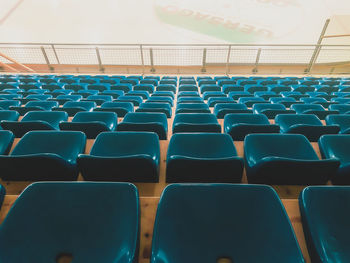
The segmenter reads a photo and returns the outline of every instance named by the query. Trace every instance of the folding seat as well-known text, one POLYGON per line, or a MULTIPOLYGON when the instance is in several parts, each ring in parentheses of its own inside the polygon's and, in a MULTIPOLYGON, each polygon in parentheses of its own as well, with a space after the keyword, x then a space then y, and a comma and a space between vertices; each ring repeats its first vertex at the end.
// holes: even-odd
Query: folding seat
POLYGON ((268 102, 263 99, 264 98, 257 97, 242 97, 238 99, 238 103, 240 103, 244 104, 248 107, 252 107, 254 104, 259 103, 266 103, 268 102))
POLYGON ((244 87, 244 91, 246 91, 250 93, 254 94, 254 92, 261 91, 268 91, 268 87, 264 86, 250 85, 245 85, 244 87))
POLYGON ((47 181, 66 180, 76 180, 78 175, 78 171, 76 163, 76 159, 79 154, 84 152, 86 140, 86 136, 82 132, 58 131, 30 131, 23 136, 9 155, 0 155, 0 164, 2 168, 1 178, 4 180, 17 181, 38 181, 43 180, 47 181))
POLYGON ((282 133, 298 134, 302 134, 307 137, 310 141, 314 142, 318 140, 321 135, 328 134, 337 134, 341 128, 337 125, 330 125, 324 126, 321 121, 316 115, 310 114, 278 114, 275 119, 275 123, 279 125, 282 133))
POLYGON ((69 117, 70 117, 74 116, 77 112, 86 111, 91 111, 95 108, 97 107, 96 103, 92 101, 79 101, 77 102, 73 101, 69 101, 65 103, 64 103, 63 107, 56 107, 52 108, 52 111, 63 111, 68 113, 69 117))
POLYGON ((26 91, 30 90, 31 89, 39 89, 40 87, 40 85, 38 84, 20 84, 19 83, 18 88, 23 90, 26 91))
POLYGON ((20 94, 15 93, 13 94, 0 94, 0 100, 11 100, 18 99, 22 98, 22 95, 20 94))
POLYGON ((179 84, 179 86, 183 86, 183 85, 187 87, 183 89, 185 89, 185 90, 182 91, 186 91, 186 89, 188 89, 189 86, 196 86, 197 82, 193 79, 180 79, 179 84))
POLYGON ((134 263, 138 262, 139 226, 140 219, 139 208, 139 199, 137 190, 134 185, 125 183, 62 182, 33 183, 19 196, 6 217, 0 231, 0 262, 38 262, 38 253, 40 249, 40 262, 68 262, 63 259, 74 258, 74 262, 103 262, 110 263, 120 261, 134 263), (99 246, 90 245, 95 240, 99 240, 99 246))
POLYGON ((323 135, 318 141, 320 149, 321 154, 323 158, 332 159, 330 158, 338 159, 341 163, 337 172, 331 179, 333 184, 348 185, 350 184, 350 156, 349 152, 350 140, 350 135, 344 134, 342 135, 323 135))
POLYGON ((315 87, 311 86, 302 85, 298 85, 292 88, 294 89, 291 91, 301 92, 299 93, 305 94, 307 92, 313 92, 315 91, 315 87))
POLYGON ((336 98, 337 98, 337 96, 332 94, 330 96, 328 93, 324 92, 320 92, 316 91, 318 92, 309 92, 307 93, 310 97, 323 98, 327 100, 327 101, 331 101, 331 99, 336 98))
POLYGON ((167 103, 172 107, 174 102, 173 98, 169 97, 163 97, 151 96, 150 98, 146 100, 146 103, 167 103))
POLYGON ((110 90, 120 90, 124 92, 125 93, 130 92, 132 89, 132 84, 128 84, 126 83, 124 84, 120 84, 114 85, 110 87, 110 90))
POLYGON ((299 197, 299 204, 303 228, 310 257, 313 262, 349 262, 350 258, 349 248, 349 216, 350 188, 346 186, 328 186, 326 187, 316 186, 304 188, 299 197))
POLYGON ((276 104, 266 103, 262 103, 260 104, 255 104, 252 109, 254 114, 263 114, 267 116, 269 120, 270 119, 274 119, 278 114, 293 114, 297 113, 293 110, 287 110, 285 106, 282 104, 274 103, 276 104))
POLYGON ((244 91, 232 91, 228 93, 228 97, 230 97, 234 99, 235 100, 239 100, 240 98, 247 97, 253 98, 254 96, 254 95, 248 92, 244 91))
POLYGON ((159 140, 157 134, 152 132, 106 132, 99 134, 89 154, 80 154, 78 160, 78 166, 85 180, 96 181, 116 181, 139 182, 159 182, 159 177, 160 149, 159 140), (101 169, 107 172, 101 173, 101 169))
POLYGON ((151 263, 162 263, 165 259, 169 262, 243 262, 247 263, 294 262, 302 263, 304 260, 291 224, 282 203, 277 194, 271 187, 263 185, 206 184, 173 184, 166 187, 159 201, 154 228, 151 253, 151 263))
POLYGON ((221 103, 235 103, 233 99, 228 97, 210 97, 207 102, 207 103, 209 106, 210 107, 214 107, 216 104, 221 103))
POLYGON ((301 80, 300 83, 302 85, 311 86, 315 85, 319 85, 321 83, 317 80, 301 80))
POLYGON ((324 120, 327 115, 333 114, 337 114, 339 113, 338 111, 330 110, 326 110, 322 105, 316 104, 293 104, 292 106, 291 104, 291 109, 296 111, 297 114, 313 114, 315 115, 322 120, 324 120))
POLYGON ((332 102, 336 102, 342 104, 350 104, 350 98, 348 97, 338 97, 336 98, 332 98, 331 100, 332 102))
POLYGON ((195 79, 198 81, 205 80, 213 80, 213 78, 209 76, 199 76, 195 79))
POLYGON ((205 92, 221 92, 221 87, 215 84, 208 84, 200 86, 200 91, 202 95, 205 92))
POLYGON ((229 94, 231 92, 244 92, 244 86, 236 85, 229 84, 225 84, 222 86, 222 90, 225 94, 229 94))
POLYGON ((335 125, 339 126, 340 130, 339 134, 350 134, 350 115, 346 114, 336 114, 334 115, 328 115, 325 119, 327 126, 335 125))
POLYGON ((96 136, 102 132, 114 131, 117 125, 118 119, 117 114, 113 112, 77 112, 71 122, 65 121, 59 123, 59 128, 62 130, 79 131, 84 132, 88 139, 92 139, 96 138, 96 136))
POLYGON ((20 115, 19 114, 17 111, 9 110, 0 110, 0 121, 8 120, 9 121, 16 121, 18 120, 20 115))
POLYGON ((131 78, 125 78, 127 79, 122 79, 120 80, 120 84, 130 84, 134 86, 139 84, 139 79, 131 78))
POLYGON ((257 83, 258 85, 267 86, 277 85, 278 83, 278 81, 277 80, 267 79, 261 79, 257 81, 257 83))
POLYGON ((12 131, 16 138, 20 138, 25 134, 30 131, 45 130, 59 130, 59 123, 68 120, 68 114, 65 112, 40 111, 39 111, 30 111, 25 114, 21 121, 13 120, 2 120, 0 125, 4 130, 8 130, 12 131))
POLYGON ((214 106, 213 114, 214 113, 218 119, 223 119, 226 114, 233 113, 252 113, 252 110, 249 110, 245 104, 233 103, 219 103, 214 106))
MULTIPOLYGON (((3 155, 8 155, 12 146, 13 142, 15 137, 11 131, 3 130, 1 130, 0 133, 0 154, 3 155)), ((0 185, 0 209, 2 204, 5 192, 3 191, 6 189, 1 186, 3 185, 0 185)))
POLYGON ((237 84, 242 86, 249 85, 257 85, 257 81, 253 80, 245 79, 238 79, 236 82, 237 84))
POLYGON ((20 83, 29 84, 36 84, 39 82, 35 79, 29 78, 20 78, 19 81, 20 83))
POLYGON ((339 86, 339 91, 342 92, 350 92, 350 86, 348 85, 341 85, 343 86, 339 86))
POLYGON ((336 103, 335 102, 331 102, 326 100, 325 98, 321 97, 312 97, 308 98, 301 98, 300 101, 304 102, 306 104, 317 104, 321 105, 325 108, 327 108, 331 105, 336 103))
POLYGON ((148 91, 136 90, 136 91, 134 90, 132 91, 131 91, 125 94, 125 96, 140 96, 144 99, 148 99, 150 96, 149 92, 148 91))
POLYGON ((177 80, 169 79, 163 79, 159 81, 158 86, 165 85, 172 85, 176 86, 177 84, 177 80))
POLYGON ((9 110, 10 107, 16 106, 20 106, 21 104, 21 102, 17 100, 0 100, 0 108, 5 110, 9 110))
POLYGON ((175 98, 175 96, 173 92, 169 91, 156 91, 150 96, 153 97, 169 97, 173 99, 175 98))
POLYGON ((132 112, 134 112, 134 107, 132 103, 130 102, 120 102, 114 101, 116 102, 107 102, 103 103, 100 107, 94 109, 94 111, 101 112, 114 112, 116 113, 118 117, 124 117, 127 113, 132 112))
POLYGON ((92 95, 88 96, 86 99, 80 100, 83 101, 92 101, 94 102, 99 106, 105 102, 111 102, 113 101, 113 97, 110 95, 92 95))
POLYGON ((55 90, 63 89, 61 85, 57 83, 53 83, 49 84, 46 84, 42 85, 42 89, 46 90, 50 90, 48 91, 53 92, 55 90))
POLYGON ((152 113, 136 112, 134 113, 127 113, 121 123, 119 123, 116 129, 118 131, 136 131, 149 132, 153 132, 157 133, 160 140, 167 140, 168 125, 167 118, 166 114, 162 113, 152 113))
POLYGON ((77 92, 81 90, 87 91, 85 90, 87 90, 86 85, 82 84, 67 84, 63 86, 65 90, 70 90, 76 92, 77 92))
POLYGON ((83 97, 82 95, 61 95, 57 96, 57 97, 53 99, 49 99, 49 101, 56 101, 61 105, 62 105, 67 102, 70 101, 75 101, 77 102, 84 98, 83 97))
POLYGON ((158 112, 166 114, 167 118, 171 118, 172 114, 172 109, 170 104, 169 103, 153 102, 149 102, 145 103, 141 103, 139 107, 136 111, 137 112, 158 112))
POLYGON ((298 85, 300 84, 298 80, 287 79, 283 79, 277 82, 281 85, 288 86, 294 85, 298 85))
POLYGON ((0 90, 11 89, 16 89, 16 90, 18 89, 18 85, 14 83, 11 84, 7 83, 0 83, 0 90))
POLYGON ((155 90, 155 89, 154 85, 148 84, 138 84, 140 85, 135 85, 133 88, 134 91, 146 91, 150 93, 151 95, 155 90))
POLYGON ((182 91, 184 92, 179 92, 177 95, 177 97, 178 99, 184 97, 200 97, 199 92, 197 91, 182 91))
POLYGON ((186 132, 209 132, 220 133, 221 131, 221 127, 215 115, 210 113, 179 113, 175 115, 173 122, 173 133, 186 132))
POLYGON ((193 84, 180 84, 178 90, 179 92, 184 91, 198 91, 198 89, 197 85, 193 84))
MULTIPOLYGON (((199 86, 201 90, 206 86, 209 90, 208 91, 217 91, 218 88, 221 89, 220 86, 216 85, 216 81, 212 79, 203 79, 198 81, 198 86, 199 86), (213 89, 215 90, 210 90, 213 89)), ((201 92, 201 93, 205 91, 206 91, 206 90, 202 91, 201 92)))
POLYGON ((266 116, 262 114, 238 113, 231 113, 225 115, 224 120, 224 132, 230 135, 234 140, 238 140, 240 141, 244 140, 245 136, 252 133, 279 133, 280 129, 278 125, 271 124, 266 116))
POLYGON ((223 182, 238 183, 241 181, 243 170, 243 159, 238 156, 232 139, 227 134, 209 133, 181 133, 172 135, 169 145, 167 155, 166 178, 166 183, 183 182, 204 182, 208 183, 217 182, 223 182))
POLYGON ((320 81, 321 86, 322 85, 329 86, 335 86, 340 85, 340 81, 338 80, 322 80, 324 81, 320 81))
POLYGON ((174 93, 176 93, 176 85, 170 84, 161 84, 157 86, 156 91, 170 91, 174 93))
POLYGON ((326 159, 320 160, 307 138, 300 134, 251 134, 246 136, 244 143, 244 155, 247 179, 249 183, 260 184, 283 185, 301 185, 324 184, 335 174, 340 164, 337 159, 326 159))
POLYGON ((103 91, 103 92, 99 94, 102 95, 107 95, 112 96, 113 99, 117 99, 119 96, 123 96, 124 94, 124 92, 123 91, 113 90, 105 90, 107 91, 103 91))
POLYGON ((98 83, 97 82, 97 80, 90 78, 81 78, 80 80, 79 78, 79 83, 90 84, 90 85, 98 83))
POLYGON ((87 90, 96 90, 100 92, 107 91, 105 90, 110 90, 110 85, 108 84, 89 84, 91 85, 87 85, 87 90))
POLYGON ((295 98, 291 97, 285 97, 279 98, 281 97, 276 97, 274 98, 270 98, 269 101, 274 104, 283 104, 285 107, 289 108, 291 105, 296 104, 302 104, 302 102, 296 100, 295 98))
POLYGON ((333 92, 338 92, 339 89, 338 86, 333 86, 321 85, 317 85, 319 86, 315 86, 317 92, 325 92, 329 94, 331 94, 333 92))
POLYGON ((51 111, 52 108, 60 106, 58 105, 60 104, 56 101, 28 101, 30 102, 26 103, 24 107, 18 106, 10 106, 9 108, 10 110, 14 110, 16 111, 22 116, 31 111, 51 111))
POLYGON ((143 76, 139 75, 131 75, 129 76, 128 76, 124 79, 134 79, 139 80, 139 81, 143 79, 143 76))
POLYGON ((120 81, 117 79, 100 79, 100 84, 105 84, 114 85, 119 84, 120 81))
POLYGON ((178 103, 176 107, 176 111, 175 114, 182 113, 211 113, 211 112, 208 105, 205 103, 178 103))
POLYGON ((77 80, 78 79, 72 78, 62 78, 58 79, 59 84, 60 83, 67 84, 73 84, 78 83, 77 80))
POLYGON ((182 97, 177 99, 177 103, 202 103, 205 101, 200 97, 194 96, 196 97, 182 97))
POLYGON ((202 98, 205 100, 209 100, 207 99, 212 98, 217 97, 215 98, 222 97, 226 97, 228 96, 224 93, 220 91, 207 91, 202 94, 202 98))
POLYGON ((333 104, 329 106, 329 110, 334 111, 338 111, 340 115, 341 114, 350 114, 350 104, 333 104))
POLYGON ((236 81, 229 79, 219 79, 218 81, 217 79, 217 84, 222 87, 224 86, 222 85, 236 85, 236 81))
POLYGON ((114 101, 119 102, 129 102, 133 103, 134 106, 138 106, 143 102, 143 98, 140 96, 127 96, 123 95, 125 96, 120 96, 114 101))
POLYGON ((142 79, 144 80, 140 80, 140 84, 138 84, 143 86, 144 85, 154 86, 153 87, 158 85, 158 80, 154 79, 142 79))

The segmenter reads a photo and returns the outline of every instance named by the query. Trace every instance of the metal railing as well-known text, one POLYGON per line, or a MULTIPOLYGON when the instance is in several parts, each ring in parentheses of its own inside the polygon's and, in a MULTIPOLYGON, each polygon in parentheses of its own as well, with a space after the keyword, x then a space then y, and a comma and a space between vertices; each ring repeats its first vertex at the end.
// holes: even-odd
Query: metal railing
MULTIPOLYGON (((96 66, 97 71, 103 72, 106 67, 118 66, 127 67, 137 67, 142 69, 142 73, 157 72, 157 67, 176 67, 179 74, 183 68, 191 68, 195 71, 210 73, 210 69, 214 67, 220 68, 221 74, 229 74, 231 66, 252 66, 251 74, 259 71, 259 67, 266 66, 305 66, 304 73, 310 73, 318 65, 329 65, 333 67, 337 65, 350 65, 350 45, 318 45, 262 44, 54 44, 32 43, 0 43, 0 53, 4 54, 14 60, 26 65, 45 65, 52 71, 58 66, 66 65, 87 66, 96 66)), ((0 63, 11 64, 9 60, 4 57, 0 56, 0 63)), ((346 69, 345 74, 349 74, 350 70, 346 69)))

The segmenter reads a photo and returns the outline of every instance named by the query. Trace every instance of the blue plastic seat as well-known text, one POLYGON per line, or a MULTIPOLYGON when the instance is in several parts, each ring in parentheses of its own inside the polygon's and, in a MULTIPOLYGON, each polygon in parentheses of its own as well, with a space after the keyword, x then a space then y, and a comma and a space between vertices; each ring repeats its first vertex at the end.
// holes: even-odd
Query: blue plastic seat
POLYGON ((212 262, 277 263, 283 262, 288 263, 301 263, 305 262, 288 217, 281 201, 275 191, 270 186, 220 184, 172 184, 165 188, 159 202, 154 228, 151 257, 151 263, 176 262, 188 263, 195 262, 208 263, 212 262))
POLYGON ((221 127, 215 115, 210 113, 177 113, 173 121, 173 133, 184 132, 209 132, 220 133, 221 131, 221 127))
MULTIPOLYGON (((17 121, 20 115, 19 114, 17 111, 7 110, 0 110, 0 122, 3 121, 17 121)), ((0 127, 1 129, 1 124, 0 127)))
POLYGON ((56 107, 52 108, 52 111, 62 111, 67 112, 70 117, 75 115, 77 113, 83 111, 91 111, 95 108, 97 107, 96 102, 90 101, 79 101, 77 102, 73 101, 69 101, 65 103, 64 103, 63 107, 56 107))
POLYGON ((110 89, 110 84, 104 83, 105 84, 101 83, 99 84, 93 84, 87 85, 87 89, 90 90, 96 90, 100 92, 106 91, 110 89))
POLYGON ((103 92, 99 94, 102 95, 107 95, 112 96, 113 99, 117 99, 119 96, 123 96, 124 94, 124 92, 119 90, 105 90, 107 91, 103 91, 103 92))
POLYGON ((150 96, 153 97, 168 97, 166 98, 170 97, 172 99, 176 98, 175 97, 174 93, 170 91, 156 91, 150 96))
POLYGON ((269 120, 270 119, 274 119, 278 114, 293 114, 297 113, 293 110, 287 110, 285 106, 282 104, 274 103, 276 104, 267 103, 263 103, 261 104, 255 104, 252 109, 254 114, 263 114, 267 116, 269 120))
POLYGON ((0 99, 0 108, 4 109, 5 110, 9 110, 9 108, 13 106, 18 107, 21 105, 21 102, 17 100, 3 100, 1 101, 0 99))
POLYGON ((258 91, 268 91, 269 89, 268 87, 254 84, 250 85, 245 85, 244 87, 244 91, 245 91, 249 92, 253 94, 258 91))
POLYGON ((70 101, 74 101, 78 102, 79 101, 84 98, 82 97, 84 96, 76 94, 78 95, 60 95, 55 98, 55 101, 58 101, 60 105, 62 105, 67 102, 70 101))
POLYGON ((132 84, 126 83, 122 83, 124 84, 119 84, 110 86, 110 90, 119 90, 124 92, 125 93, 130 92, 132 89, 132 84))
POLYGON ((117 131, 137 131, 150 132, 154 132, 158 134, 160 140, 167 140, 168 125, 167 118, 166 114, 162 113, 150 113, 136 112, 134 113, 127 113, 124 118, 122 122, 117 125, 117 131))
MULTIPOLYGON (((5 130, 0 130, 0 155, 5 155, 9 154, 11 148, 15 137, 13 133, 11 131, 5 130)), ((0 209, 2 204, 4 191, 5 190, 1 184, 0 186, 0 209)))
POLYGON ((161 84, 157 86, 156 91, 172 91, 170 92, 176 93, 176 85, 170 84, 162 84, 161 82, 161 84))
POLYGON ((106 102, 102 104, 99 108, 95 108, 94 111, 109 112, 115 112, 116 113, 118 117, 124 117, 127 113, 132 112, 134 112, 134 107, 132 103, 130 102, 120 102, 114 101, 116 102, 106 102))
POLYGON ((279 125, 282 133, 295 134, 302 134, 307 137, 310 141, 314 142, 318 140, 322 135, 327 134, 337 134, 341 128, 337 125, 330 125, 324 126, 321 121, 316 115, 308 114, 297 114, 293 115, 287 114, 281 114, 276 116, 275 123, 279 125))
MULTIPOLYGON (((350 104, 333 104, 329 106, 329 110, 334 111, 338 111, 340 115, 341 114, 345 114, 350 113, 350 104)), ((329 116, 328 114, 327 118, 329 116)))
POLYGON ((148 91, 142 90, 133 90, 125 94, 125 96, 141 96, 143 100, 144 99, 148 99, 150 97, 150 93, 148 91))
POLYGON ((213 84, 209 84, 199 85, 200 87, 200 93, 203 94, 205 92, 221 92, 221 87, 217 85, 214 82, 213 84))
POLYGON ((232 103, 235 101, 232 98, 228 97, 212 97, 208 99, 207 103, 209 106, 210 107, 214 107, 216 104, 221 103, 232 103))
POLYGON ((118 119, 116 113, 112 112, 77 112, 71 122, 65 121, 59 123, 59 128, 62 130, 79 131, 84 132, 88 139, 92 139, 96 138, 96 136, 102 132, 110 131, 114 131, 117 125, 118 119))
POLYGON ((291 109, 296 111, 297 114, 313 114, 315 115, 322 120, 324 120, 325 119, 327 115, 333 114, 337 114, 339 113, 338 111, 330 110, 326 110, 322 105, 316 104, 293 104, 292 106, 291 104, 291 109))
MULTIPOLYGON (((156 79, 151 78, 153 79, 146 78, 148 79, 146 79, 140 80, 140 84, 138 85, 152 85, 153 87, 158 85, 158 80, 156 79)), ((138 86, 137 84, 136 86, 138 86)), ((134 87, 135 89, 135 86, 134 87)))
POLYGON ((233 84, 225 84, 222 86, 222 90, 225 94, 229 94, 231 92, 244 92, 244 86, 233 84))
POLYGON ((289 108, 294 104, 301 103, 303 102, 298 102, 295 98, 291 97, 273 97, 275 98, 270 98, 269 101, 274 104, 282 104, 286 107, 289 108))
POLYGON ((179 182, 221 182, 240 183, 243 171, 243 159, 237 156, 236 150, 232 140, 229 135, 224 134, 206 133, 179 133, 172 136, 168 146, 166 174, 166 182, 170 183, 179 182))
POLYGON ((238 101, 240 98, 247 97, 254 98, 254 95, 248 92, 244 91, 231 91, 228 93, 228 97, 234 98, 233 99, 238 101))
POLYGON ((193 84, 183 84, 182 85, 183 81, 180 81, 180 84, 178 90, 179 92, 184 91, 198 91, 198 89, 197 85, 193 84))
POLYGON ((57 183, 36 183, 29 186, 18 198, 7 215, 0 229, 0 261, 17 263, 22 262, 56 262, 61 256, 71 255, 75 263, 92 262, 103 262, 108 263, 121 262, 136 263, 138 258, 139 230, 140 219, 138 191, 134 185, 125 183, 63 182, 57 183), (92 245, 98 239, 99 246, 92 245))
POLYGON ((143 101, 143 100, 142 96, 129 96, 123 95, 125 96, 120 96, 114 101, 119 102, 129 102, 133 103, 134 106, 139 106, 143 101))
POLYGON ((349 151, 350 141, 350 135, 325 135, 319 138, 319 146, 321 154, 323 158, 332 159, 330 158, 338 159, 341 163, 339 168, 337 172, 331 179, 333 184, 350 185, 350 155, 349 151))
POLYGON ((331 100, 332 102, 336 102, 342 104, 350 104, 350 98, 348 97, 338 97, 336 98, 332 98, 331 100))
POLYGON ((335 159, 320 160, 310 143, 305 136, 298 134, 253 134, 246 136, 244 143, 244 155, 247 179, 249 183, 280 185, 301 185, 324 184, 337 172, 340 162, 335 159))
POLYGON ((276 92, 278 94, 280 94, 282 92, 289 92, 293 89, 289 86, 285 86, 280 84, 275 84, 277 85, 269 85, 268 88, 269 91, 276 92))
POLYGON ((116 181, 139 182, 158 182, 159 179, 158 174, 160 158, 160 149, 159 140, 157 134, 152 132, 111 132, 107 133, 102 133, 97 137, 89 155, 81 154, 78 159, 78 166, 85 180, 102 181, 116 181))
POLYGON ((339 134, 350 134, 350 115, 348 114, 337 114, 333 115, 328 115, 325 120, 327 125, 330 126, 335 125, 339 126, 340 130, 339 134))
POLYGON ((213 112, 219 120, 224 118, 226 114, 233 113, 252 113, 252 110, 249 110, 245 104, 233 103, 219 103, 214 106, 214 110, 213 112))
POLYGON ((149 98, 146 102, 147 103, 151 102, 168 103, 172 108, 173 104, 173 99, 170 97, 153 97, 153 96, 149 98))
POLYGON ((165 85, 171 85, 175 86, 177 85, 177 81, 172 79, 163 79, 159 81, 158 86, 165 85))
POLYGON ((65 112, 40 111, 39 111, 30 111, 25 114, 21 121, 17 121, 5 120, 1 121, 1 126, 4 130, 8 130, 12 131, 16 138, 20 138, 25 134, 30 131, 39 130, 59 130, 59 123, 68 120, 68 114, 65 112))
POLYGON ((27 107, 39 107, 43 109, 48 111, 52 109, 53 107, 57 107, 59 106, 58 102, 52 101, 30 101, 24 106, 27 107))
POLYGON ((0 165, 2 168, 1 178, 4 180, 17 181, 38 181, 43 180, 47 181, 64 180, 76 180, 78 175, 78 171, 76 163, 76 159, 79 154, 84 152, 86 140, 86 136, 82 132, 50 131, 30 131, 23 136, 9 155, 0 156, 0 165))
POLYGON ((299 204, 303 228, 310 257, 313 262, 323 262, 332 263, 349 262, 350 258, 349 243, 349 225, 350 219, 349 215, 350 193, 350 187, 332 186, 323 187, 319 186, 312 186, 304 189, 299 196, 299 204))
POLYGON ((15 93, 11 94, 0 94, 0 100, 11 100, 18 99, 22 98, 22 95, 20 94, 15 93))
POLYGON ((315 91, 315 87, 311 86, 309 86, 302 84, 304 85, 298 85, 294 87, 293 86, 293 91, 302 92, 300 93, 304 94, 308 92, 313 92, 315 91))
POLYGON ((245 136, 252 133, 279 133, 280 129, 278 125, 270 124, 268 118, 263 114, 258 114, 240 113, 234 114, 236 113, 225 114, 224 121, 224 132, 228 134, 235 140, 240 140, 240 141, 244 140, 245 136))
POLYGON ((292 91, 288 92, 282 92, 279 94, 286 98, 294 98, 294 101, 297 101, 301 99, 301 98, 305 98, 306 96, 306 98, 310 97, 310 96, 306 94, 301 94, 303 93, 295 91, 292 91))
POLYGON ((238 99, 238 103, 240 103, 244 104, 248 107, 252 107, 254 104, 261 103, 266 103, 268 102, 263 99, 264 98, 257 97, 242 97, 238 99))
POLYGON ((205 103, 178 103, 176 107, 176 114, 181 113, 211 113, 211 112, 208 105, 205 103))
POLYGON ((206 92, 202 93, 202 98, 205 100, 209 100, 211 98, 216 98, 227 97, 227 94, 224 93, 220 91, 204 91, 206 92))
POLYGON ((155 90, 155 89, 154 85, 150 84, 138 84, 140 85, 135 85, 133 88, 134 91, 146 91, 150 93, 151 95, 155 90))
POLYGON ((167 103, 155 102, 150 102, 148 103, 142 103, 136 111, 137 112, 158 112, 166 114, 167 118, 171 118, 172 114, 172 110, 171 106, 167 103))
POLYGON ((179 104, 180 103, 202 103, 205 101, 200 97, 194 96, 196 97, 181 97, 177 99, 177 103, 179 104))
POLYGON ((97 105, 100 105, 104 103, 105 102, 109 102, 113 101, 113 97, 110 95, 92 95, 88 96, 86 100, 88 101, 92 101, 96 102, 97 105))

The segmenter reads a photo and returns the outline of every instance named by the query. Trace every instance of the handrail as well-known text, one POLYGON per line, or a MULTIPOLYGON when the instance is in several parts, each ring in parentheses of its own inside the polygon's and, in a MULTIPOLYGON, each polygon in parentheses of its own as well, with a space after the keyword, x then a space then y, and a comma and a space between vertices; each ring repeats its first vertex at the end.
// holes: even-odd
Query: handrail
POLYGON ((0 51, 0 56, 12 62, 16 65, 21 67, 27 70, 28 71, 35 73, 36 72, 32 69, 26 66, 21 63, 18 62, 10 57, 6 55, 1 52, 0 51))

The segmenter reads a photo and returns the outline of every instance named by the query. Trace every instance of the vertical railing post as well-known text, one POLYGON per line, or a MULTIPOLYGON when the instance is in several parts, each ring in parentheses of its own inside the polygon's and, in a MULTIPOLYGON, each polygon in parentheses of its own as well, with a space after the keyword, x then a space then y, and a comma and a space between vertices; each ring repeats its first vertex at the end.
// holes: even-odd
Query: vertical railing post
POLYGON ((140 48, 140 52, 142 67, 142 76, 144 76, 145 72, 144 55, 143 57, 143 47, 141 43, 140 48))
POLYGON ((42 46, 40 47, 44 58, 48 67, 51 72, 55 71, 54 70, 54 69, 51 65, 46 52, 44 47, 42 46))
POLYGON ((55 57, 57 61, 57 64, 60 64, 60 60, 59 59, 55 48, 53 44, 52 43, 51 47, 54 53, 55 57))
POLYGON ((253 73, 257 73, 258 71, 258 67, 259 63, 262 50, 262 48, 259 48, 257 54, 256 58, 255 65, 254 69, 252 71, 253 73))
POLYGON ((206 58, 207 50, 205 47, 203 50, 202 65, 201 72, 206 72, 206 58))
POLYGON ((153 54, 153 50, 154 49, 150 48, 150 58, 151 68, 151 72, 154 73, 155 71, 154 65, 153 54))
POLYGON ((104 71, 104 67, 103 67, 101 58, 100 53, 98 47, 95 47, 96 53, 97 58, 99 67, 99 71, 103 73, 104 71))
POLYGON ((226 74, 228 77, 229 73, 229 65, 230 61, 231 49, 231 45, 228 46, 228 51, 226 63, 226 74))
POLYGON ((330 20, 331 19, 327 19, 322 30, 317 43, 314 50, 307 68, 305 71, 306 74, 309 74, 311 71, 314 65, 317 60, 319 53, 320 53, 321 45, 323 39, 329 24, 330 20))

